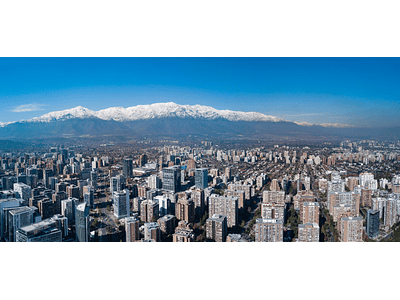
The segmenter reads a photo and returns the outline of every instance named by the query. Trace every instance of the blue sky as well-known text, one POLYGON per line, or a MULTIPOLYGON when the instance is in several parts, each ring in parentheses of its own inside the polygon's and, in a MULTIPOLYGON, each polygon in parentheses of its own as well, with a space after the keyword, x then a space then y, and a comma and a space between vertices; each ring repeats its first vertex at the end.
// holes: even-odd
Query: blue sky
POLYGON ((304 121, 312 123, 339 123, 364 126, 384 126, 399 125, 400 105, 400 58, 395 58, 0 58, 0 123, 36 117, 51 111, 67 109, 80 105, 95 110, 116 106, 127 107, 142 104, 172 101, 179 104, 198 104, 211 106, 220 109, 227 109, 245 111, 255 111, 284 118, 293 121, 304 121))

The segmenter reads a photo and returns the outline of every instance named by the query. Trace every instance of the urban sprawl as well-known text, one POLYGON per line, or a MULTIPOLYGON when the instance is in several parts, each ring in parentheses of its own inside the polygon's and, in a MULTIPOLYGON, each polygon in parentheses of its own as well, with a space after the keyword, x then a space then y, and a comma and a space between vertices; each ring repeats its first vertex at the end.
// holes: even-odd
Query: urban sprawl
POLYGON ((153 143, 149 141, 128 145, 104 144, 97 147, 55 145, 32 151, 18 150, 0 150, 0 237, 3 242, 248 242, 355 242, 400 241, 399 217, 400 213, 400 142, 363 140, 354 142, 349 140, 333 145, 328 143, 306 146, 254 143, 234 149, 207 140, 191 145, 168 141, 153 143))

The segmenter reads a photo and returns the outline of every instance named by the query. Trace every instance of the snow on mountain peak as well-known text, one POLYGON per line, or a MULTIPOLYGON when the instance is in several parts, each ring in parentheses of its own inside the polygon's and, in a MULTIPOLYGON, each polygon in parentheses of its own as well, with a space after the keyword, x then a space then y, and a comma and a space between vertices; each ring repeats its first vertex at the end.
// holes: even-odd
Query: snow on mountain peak
POLYGON ((199 105, 180 105, 173 102, 157 103, 147 105, 139 105, 126 108, 120 107, 111 107, 103 110, 95 111, 79 106, 74 108, 61 111, 51 112, 40 117, 33 118, 28 122, 48 122, 58 120, 62 120, 74 118, 81 118, 96 117, 104 120, 125 121, 130 121, 172 117, 184 118, 186 117, 206 119, 213 119, 222 118, 231 121, 269 121, 276 122, 282 120, 273 116, 269 116, 255 112, 245 112, 226 110, 218 110, 212 107, 199 105))

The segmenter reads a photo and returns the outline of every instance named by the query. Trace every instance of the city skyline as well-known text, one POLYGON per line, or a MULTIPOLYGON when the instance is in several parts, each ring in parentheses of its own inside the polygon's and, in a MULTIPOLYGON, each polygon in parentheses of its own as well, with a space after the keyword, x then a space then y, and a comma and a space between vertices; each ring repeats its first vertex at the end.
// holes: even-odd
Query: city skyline
POLYGON ((396 87, 399 77, 400 60, 396 58, 0 58, 0 78, 4 84, 0 88, 0 97, 3 109, 0 113, 0 122, 10 122, 34 118, 50 112, 82 106, 92 110, 99 110, 117 106, 128 107, 163 102, 173 102, 183 105, 200 105, 211 106, 217 109, 250 112, 258 112, 290 121, 318 124, 325 123, 336 123, 372 127, 399 126, 396 116, 400 113, 399 91, 396 87))

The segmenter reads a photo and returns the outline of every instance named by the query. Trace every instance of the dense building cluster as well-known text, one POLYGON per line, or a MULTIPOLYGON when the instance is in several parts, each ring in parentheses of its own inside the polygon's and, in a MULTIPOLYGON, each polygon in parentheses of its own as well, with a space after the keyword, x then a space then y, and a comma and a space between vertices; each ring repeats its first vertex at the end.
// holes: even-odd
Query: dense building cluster
POLYGON ((0 152, 0 239, 7 242, 52 241, 69 241, 186 242, 205 241, 228 242, 315 242, 330 241, 357 242, 373 240, 386 240, 392 237, 400 215, 400 143, 365 141, 344 141, 335 146, 327 144, 319 147, 273 145, 269 146, 251 145, 244 149, 221 146, 209 141, 191 145, 182 145, 178 142, 166 142, 162 145, 142 144, 134 146, 104 145, 98 148, 57 146, 26 153, 22 151, 0 152))

